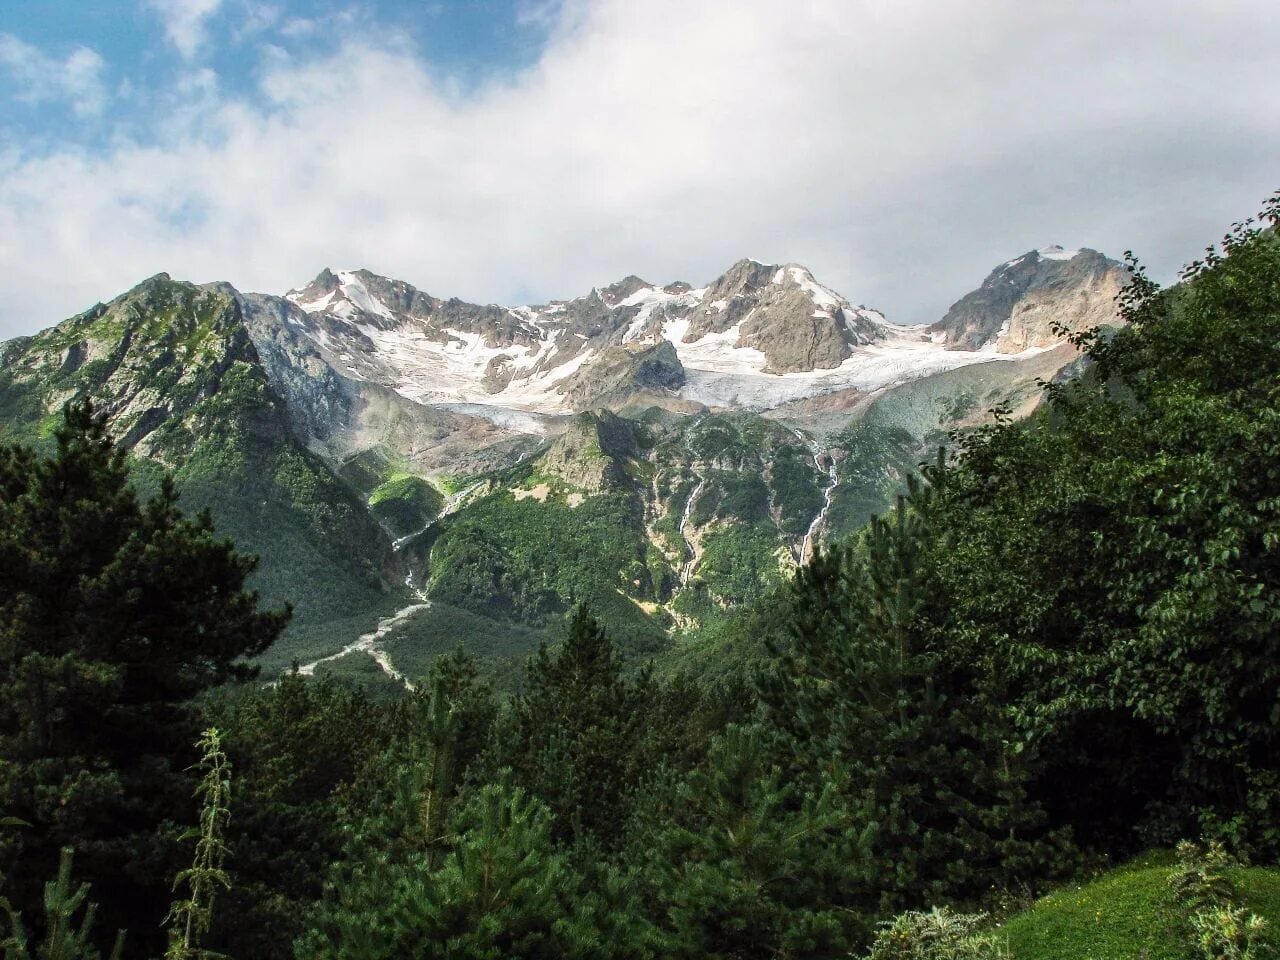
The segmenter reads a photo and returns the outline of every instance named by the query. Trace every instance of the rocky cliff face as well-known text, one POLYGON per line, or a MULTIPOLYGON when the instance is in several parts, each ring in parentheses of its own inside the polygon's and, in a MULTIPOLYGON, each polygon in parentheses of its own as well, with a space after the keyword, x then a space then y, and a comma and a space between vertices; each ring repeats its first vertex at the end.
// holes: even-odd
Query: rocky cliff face
MULTIPOLYGON (((9 349, 2 374, 6 391, 32 393, 39 418, 52 417, 63 402, 88 394, 109 416, 115 431, 127 448, 163 460, 185 454, 219 400, 233 394, 262 398, 254 413, 271 402, 265 395, 266 379, 234 296, 173 282, 163 273, 149 279, 109 303, 99 305, 9 349)), ((282 440, 286 433, 267 416, 257 416, 258 428, 282 440)), ((11 421, 5 424, 10 430, 32 425, 11 421)))
MULTIPOLYGON (((395 378, 383 368, 374 343, 331 314, 309 315, 288 299, 257 294, 241 294, 227 287, 240 303, 247 328, 274 390, 285 399, 296 438, 335 464, 372 448, 390 452, 423 472, 437 471, 467 461, 471 469, 500 467, 528 449, 528 433, 446 406, 415 403, 385 382, 395 378), (348 351, 363 347, 367 357, 358 370, 348 351)), ((377 284, 370 274, 370 286, 392 296, 413 315, 431 312, 430 300, 405 285, 387 281, 377 284)), ((337 277, 325 270, 309 289, 336 289, 337 277)))
POLYGON ((1116 321, 1115 298, 1129 278, 1124 266, 1091 249, 1067 250, 1054 246, 1029 252, 996 268, 978 288, 956 302, 942 319, 928 328, 933 336, 954 350, 990 350, 1007 354, 1053 345, 1064 338, 1055 328, 1056 323, 1069 333, 1116 321))
POLYGON ((539 474, 554 477, 587 494, 597 494, 609 488, 626 484, 628 475, 627 465, 638 453, 636 424, 604 411, 597 413, 584 413, 574 417, 547 450, 534 461, 534 468, 539 474))
POLYGON ((553 415, 569 414, 593 405, 622 406, 640 394, 697 404, 706 402, 699 377, 684 376, 689 371, 713 376, 722 388, 727 377, 743 388, 738 394, 760 395, 775 385, 787 391, 825 392, 825 386, 814 387, 779 379, 791 374, 818 374, 847 379, 855 375, 848 367, 860 348, 902 336, 878 312, 855 306, 817 282, 805 267, 741 261, 704 288, 676 282, 659 288, 633 275, 572 300, 509 308, 437 299, 406 284, 362 271, 323 271, 313 282, 270 306, 278 325, 287 324, 337 372, 351 379, 382 385, 419 404, 467 403, 553 415))
POLYGON ((851 355, 853 348, 885 337, 884 318, 874 311, 853 307, 840 296, 817 282, 807 268, 794 264, 776 266, 743 259, 706 289, 701 309, 688 312, 689 325, 681 341, 692 343, 707 335, 737 330, 735 347, 758 350, 765 358, 762 373, 782 374, 836 368, 851 355))
POLYGON ((661 340, 654 344, 630 343, 607 346, 594 358, 594 362, 565 378, 561 386, 561 391, 567 405, 576 411, 603 408, 618 410, 628 407, 647 405, 667 405, 679 392, 685 381, 685 372, 676 350, 669 341, 661 340))

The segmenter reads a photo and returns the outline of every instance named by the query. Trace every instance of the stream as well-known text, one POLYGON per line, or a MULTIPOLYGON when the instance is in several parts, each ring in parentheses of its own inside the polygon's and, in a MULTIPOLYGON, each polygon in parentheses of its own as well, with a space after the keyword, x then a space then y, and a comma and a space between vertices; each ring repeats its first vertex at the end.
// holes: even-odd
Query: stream
POLYGON ((839 484, 837 465, 834 459, 828 456, 828 465, 824 468, 821 461, 824 451, 818 442, 805 436, 799 429, 792 431, 811 452, 815 469, 826 474, 830 481, 825 487, 823 505, 809 526, 802 539, 797 562, 804 564, 811 556, 816 534, 825 521, 831 507, 835 491, 839 484))
POLYGON ((402 608, 392 615, 379 621, 374 631, 362 635, 337 653, 319 659, 299 667, 298 672, 305 676, 312 676, 319 664, 334 661, 353 653, 367 653, 387 676, 410 690, 414 686, 391 662, 381 643, 390 633, 418 612, 430 608, 430 601, 420 601, 402 608))
POLYGON ((698 477, 698 481, 688 498, 684 507, 679 527, 679 533, 689 552, 689 559, 683 564, 680 574, 680 585, 686 587, 698 560, 698 554, 694 543, 686 531, 694 506, 705 488, 706 480, 696 469, 696 455, 693 449, 693 431, 698 425, 701 418, 692 423, 683 443, 689 456, 690 470, 698 477))
MULTIPOLYGON (((373 631, 362 635, 336 653, 299 666, 298 673, 311 677, 320 664, 331 662, 352 654, 364 653, 370 656, 387 677, 413 691, 413 685, 404 674, 395 668, 382 644, 391 633, 420 611, 432 607, 425 590, 415 584, 412 569, 404 580, 405 587, 414 595, 415 602, 400 609, 390 616, 380 619, 373 631)), ((482 481, 449 495, 440 512, 417 531, 394 540, 392 546, 393 552, 400 552, 405 545, 423 535, 441 520, 457 512, 470 494, 483 485, 482 481)))
POLYGON ((394 540, 392 546, 394 552, 398 552, 408 543, 423 535, 441 520, 457 512, 461 507, 466 497, 483 485, 485 481, 480 481, 447 497, 439 513, 427 521, 421 529, 394 540))
POLYGON ((699 477, 698 483, 691 492, 685 505, 679 527, 680 534, 690 553, 690 557, 683 565, 680 576, 681 586, 687 585, 698 559, 697 551, 693 542, 686 532, 686 527, 690 518, 694 505, 704 489, 706 482, 705 478, 699 477))

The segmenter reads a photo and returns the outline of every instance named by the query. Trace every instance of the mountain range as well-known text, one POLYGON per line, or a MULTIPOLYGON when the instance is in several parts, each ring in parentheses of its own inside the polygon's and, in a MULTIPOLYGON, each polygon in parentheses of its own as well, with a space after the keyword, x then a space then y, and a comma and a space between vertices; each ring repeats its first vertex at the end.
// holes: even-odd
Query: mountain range
POLYGON ((1023 416, 1039 403, 1040 386, 1077 362, 1067 334, 1112 321, 1126 269, 1097 251, 1046 247, 1001 264, 934 323, 906 327, 825 287, 804 266, 742 260, 701 288, 680 282, 657 286, 632 275, 574 299, 510 307, 443 299, 366 270, 328 270, 284 296, 244 293, 225 283, 194 285, 161 275, 40 333, 0 344, 0 438, 46 443, 65 400, 91 395, 133 457, 137 485, 145 492, 172 470, 187 508, 210 508, 220 531, 263 559, 255 580, 268 603, 294 602, 295 624, 262 661, 269 674, 287 666, 404 681, 436 654, 462 642, 497 669, 529 652, 573 602, 588 602, 632 656, 662 655, 779 583, 820 544, 853 531, 892 500, 913 468, 951 433, 980 424, 998 403, 1023 416))

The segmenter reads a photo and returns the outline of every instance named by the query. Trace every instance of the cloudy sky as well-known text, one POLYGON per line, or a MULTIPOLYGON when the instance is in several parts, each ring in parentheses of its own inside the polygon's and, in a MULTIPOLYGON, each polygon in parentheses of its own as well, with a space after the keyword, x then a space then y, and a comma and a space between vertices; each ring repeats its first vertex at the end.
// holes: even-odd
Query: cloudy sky
POLYGON ((1280 5, 1273 0, 696 0, 75 0, 5 0, 0 7, 0 337, 37 330, 158 272, 275 293, 303 284, 324 266, 365 266, 440 295, 510 304, 572 296, 632 272, 654 281, 706 282, 740 257, 806 263, 824 283, 903 322, 932 321, 999 262, 1046 243, 1137 251, 1163 279, 1280 186, 1280 5))

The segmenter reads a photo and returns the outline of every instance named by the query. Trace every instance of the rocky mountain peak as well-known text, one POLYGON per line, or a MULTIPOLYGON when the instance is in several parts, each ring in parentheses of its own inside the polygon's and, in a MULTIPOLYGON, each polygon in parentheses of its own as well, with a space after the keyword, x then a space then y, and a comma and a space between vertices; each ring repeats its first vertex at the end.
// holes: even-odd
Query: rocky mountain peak
POLYGON ((631 297, 639 291, 653 289, 652 285, 636 275, 630 275, 599 290, 601 298, 608 306, 612 307, 631 297))
POLYGON ((324 267, 310 283, 301 288, 292 289, 285 294, 286 298, 298 302, 309 302, 317 300, 338 290, 340 286, 340 282, 337 276, 329 267, 324 267))
POLYGON ((1062 339, 1053 326, 1058 323, 1071 332, 1115 321, 1115 297, 1128 281, 1128 274, 1123 265, 1090 248, 1067 249, 1055 244, 1027 252, 992 269, 980 287, 953 304, 944 317, 929 328, 932 337, 952 349, 1013 353, 1050 346, 1062 339))
MULTIPOLYGON (((856 306, 815 279, 809 268, 793 263, 778 265, 743 258, 704 288, 677 281, 660 288, 633 274, 574 299, 511 308, 432 298, 405 283, 360 270, 325 270, 307 287, 289 292, 286 321, 312 340, 317 350, 339 372, 384 385, 415 402, 489 404, 543 414, 574 412, 589 404, 621 405, 646 397, 683 406, 702 402, 703 384, 712 383, 712 398, 736 396, 739 383, 754 403, 769 403, 772 384, 751 379, 838 370, 861 347, 897 334, 881 315, 856 306)), ((786 384, 786 397, 823 391, 824 385, 786 384)))
POLYGON ((708 293, 716 297, 737 295, 767 286, 776 272, 776 266, 747 258, 738 261, 708 286, 708 293))
POLYGON ((767 264, 748 259, 739 261, 707 287, 702 297, 702 309, 693 315, 683 339, 687 344, 712 334, 735 335, 734 347, 756 350, 767 358, 761 372, 780 374, 836 368, 852 355, 853 348, 883 337, 883 318, 853 307, 847 300, 816 281, 808 268, 798 264, 767 264))
POLYGON ((537 466, 540 473, 556 477, 571 485, 592 493, 623 483, 626 478, 626 461, 636 454, 636 427, 633 422, 618 417, 606 410, 586 411, 571 419, 559 436, 539 459, 537 466))
POLYGON ((180 448, 176 436, 199 433, 191 427, 200 421, 228 373, 252 396, 265 382, 237 300, 217 284, 201 286, 175 281, 161 272, 123 294, 24 341, 22 349, 6 357, 5 375, 10 382, 38 383, 45 390, 47 407, 55 410, 63 401, 89 394, 106 413, 123 445, 145 455, 158 454, 158 431, 168 439, 167 454, 180 448))
POLYGON ((144 280, 129 291, 124 296, 150 289, 173 282, 169 273, 165 272, 159 272, 144 280))
MULTIPOLYGON (((510 429, 540 436, 550 419, 601 407, 618 411, 655 403, 673 410, 762 409, 852 389, 862 395, 905 377, 974 361, 970 358, 943 359, 943 348, 1013 352, 1057 342, 1050 326, 1058 319, 1073 325, 1092 321, 1118 288, 1119 266, 1096 252, 1048 245, 1001 265, 924 338, 851 301, 820 282, 805 265, 741 259, 703 287, 677 281, 660 287, 632 274, 577 298, 514 308, 433 297, 408 283, 361 269, 323 268, 309 284, 280 297, 239 293, 227 285, 206 285, 200 290, 222 299, 247 327, 277 390, 293 399, 289 413, 305 442, 330 445, 353 430, 364 404, 385 408, 389 424, 401 401, 432 412, 428 418, 480 417, 505 436, 510 429)), ((148 299, 145 312, 155 318, 174 315, 166 305, 172 281, 160 274, 130 293, 148 299)))

